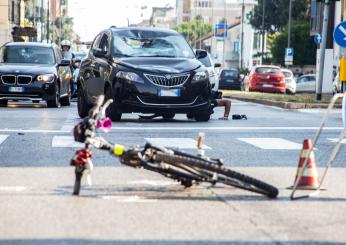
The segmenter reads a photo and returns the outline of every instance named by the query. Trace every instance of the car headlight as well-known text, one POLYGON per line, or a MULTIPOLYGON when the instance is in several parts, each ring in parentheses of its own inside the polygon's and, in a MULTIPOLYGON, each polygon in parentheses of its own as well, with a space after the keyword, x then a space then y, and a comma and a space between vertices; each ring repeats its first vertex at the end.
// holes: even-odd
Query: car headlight
POLYGON ((208 73, 207 71, 199 71, 198 73, 197 71, 192 80, 192 82, 198 82, 207 80, 209 78, 208 73))
POLYGON ((43 75, 39 75, 37 78, 37 81, 48 82, 53 82, 55 79, 55 75, 53 74, 41 74, 43 75))
POLYGON ((142 83, 143 85, 144 81, 140 76, 133 72, 127 72, 119 71, 116 75, 117 78, 124 79, 128 81, 130 84, 131 82, 142 83))

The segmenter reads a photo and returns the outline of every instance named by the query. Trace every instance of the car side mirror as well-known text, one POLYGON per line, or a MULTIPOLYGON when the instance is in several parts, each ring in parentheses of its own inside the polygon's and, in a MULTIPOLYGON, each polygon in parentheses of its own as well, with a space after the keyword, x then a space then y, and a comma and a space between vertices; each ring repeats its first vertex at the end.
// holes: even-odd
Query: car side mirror
POLYGON ((60 66, 70 66, 71 64, 71 60, 67 59, 63 59, 59 65, 60 66))
POLYGON ((201 59, 207 57, 207 52, 206 51, 201 49, 197 49, 196 52, 196 57, 197 59, 201 59))
POLYGON ((102 50, 99 48, 94 48, 92 51, 94 56, 100 58, 102 58, 106 56, 106 52, 102 50))
POLYGON ((222 66, 221 65, 220 63, 215 63, 214 66, 214 68, 218 68, 222 66))

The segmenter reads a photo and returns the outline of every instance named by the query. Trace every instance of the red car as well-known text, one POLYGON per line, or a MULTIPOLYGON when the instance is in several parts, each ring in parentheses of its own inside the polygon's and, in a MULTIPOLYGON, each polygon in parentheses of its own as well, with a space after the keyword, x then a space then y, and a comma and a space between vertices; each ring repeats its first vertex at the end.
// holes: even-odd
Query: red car
POLYGON ((245 90, 253 91, 270 92, 274 92, 285 93, 286 89, 285 77, 279 66, 262 65, 253 67, 250 73, 244 80, 244 86, 245 90))

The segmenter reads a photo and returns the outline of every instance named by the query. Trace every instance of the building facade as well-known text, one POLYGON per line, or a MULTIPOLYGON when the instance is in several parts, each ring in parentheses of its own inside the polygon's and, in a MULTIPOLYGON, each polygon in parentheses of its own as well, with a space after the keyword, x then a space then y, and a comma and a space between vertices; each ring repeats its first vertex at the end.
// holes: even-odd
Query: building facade
POLYGON ((195 48, 205 48, 211 53, 215 61, 222 64, 224 68, 231 67, 238 67, 251 68, 253 63, 254 49, 254 42, 255 30, 246 22, 246 16, 254 7, 257 1, 253 0, 177 0, 176 3, 177 9, 177 24, 190 21, 198 16, 201 16, 204 22, 212 24, 212 32, 208 38, 199 38, 203 40, 203 43, 199 41, 195 44, 195 48), (222 38, 214 36, 216 24, 226 23, 228 27, 227 36, 222 38), (244 20, 242 24, 242 16, 244 20), (244 14, 243 11, 243 5, 244 7, 244 14))

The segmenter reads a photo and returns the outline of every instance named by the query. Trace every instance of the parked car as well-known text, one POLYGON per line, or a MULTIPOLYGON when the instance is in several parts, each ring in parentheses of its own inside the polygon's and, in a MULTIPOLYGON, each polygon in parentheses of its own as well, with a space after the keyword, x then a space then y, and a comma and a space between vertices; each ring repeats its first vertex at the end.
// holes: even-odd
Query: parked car
POLYGON ((303 75, 297 78, 296 83, 297 85, 296 90, 297 94, 299 92, 316 92, 316 75, 314 74, 305 74, 307 75, 303 75))
POLYGON ((161 115, 165 118, 173 118, 176 113, 189 114, 194 117, 196 121, 208 121, 212 112, 210 105, 211 91, 211 86, 207 69, 197 60, 207 56, 207 51, 197 49, 195 54, 183 37, 175 31, 157 28, 134 27, 120 28, 112 27, 98 34, 94 40, 88 56, 82 61, 78 81, 78 112, 81 117, 85 117, 89 109, 95 102, 95 96, 102 94, 108 99, 112 98, 114 101, 105 113, 114 121, 119 121, 123 113, 137 112, 142 113, 153 113, 161 115))
POLYGON ((274 92, 285 93, 286 89, 285 76, 281 71, 280 67, 276 66, 264 65, 259 65, 253 67, 248 75, 244 79, 243 86, 245 91, 253 91, 270 92, 274 92))
POLYGON ((281 69, 283 74, 284 74, 285 78, 286 86, 286 93, 289 94, 295 94, 296 92, 296 81, 294 76, 291 70, 287 69, 281 69))
POLYGON ((217 63, 214 64, 213 60, 210 54, 208 52, 208 54, 206 57, 197 59, 207 68, 209 75, 209 79, 212 86, 212 90, 214 91, 218 91, 219 87, 219 82, 217 74, 214 68, 221 67, 221 64, 217 63))
POLYGON ((87 56, 87 53, 86 53, 82 51, 78 52, 74 52, 75 57, 75 61, 73 73, 73 87, 72 92, 73 90, 72 97, 76 97, 78 92, 77 85, 77 81, 79 74, 80 68, 80 64, 83 59, 87 56))
POLYGON ((226 89, 237 90, 241 90, 241 84, 242 80, 240 74, 239 69, 235 68, 231 68, 229 69, 225 69, 221 71, 219 78, 219 89, 226 89))
POLYGON ((34 102, 38 102, 42 100, 46 101, 48 107, 59 107, 60 104, 66 106, 70 105, 71 92, 70 91, 70 84, 72 77, 70 66, 71 62, 68 60, 63 60, 60 48, 53 44, 47 44, 32 42, 10 42, 0 48, 0 105, 6 106, 9 100, 30 100, 34 102))

